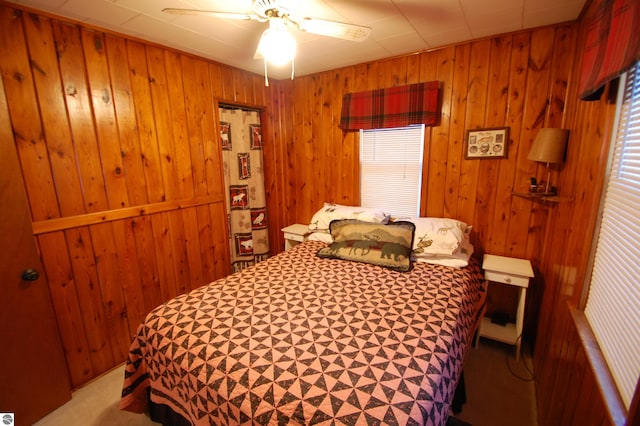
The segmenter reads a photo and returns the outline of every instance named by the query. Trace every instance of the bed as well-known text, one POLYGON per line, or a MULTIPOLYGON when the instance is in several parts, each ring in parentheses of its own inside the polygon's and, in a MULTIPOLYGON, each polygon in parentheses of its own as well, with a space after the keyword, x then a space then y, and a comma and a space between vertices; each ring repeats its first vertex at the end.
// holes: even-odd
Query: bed
POLYGON ((332 246, 323 241, 307 241, 253 266, 171 300, 153 310, 139 327, 130 347, 120 405, 122 409, 138 412, 151 408, 154 417, 170 416, 155 421, 200 425, 221 424, 361 424, 444 425, 449 416, 453 395, 462 370, 464 360, 483 312, 485 295, 479 263, 472 256, 466 267, 456 268, 413 261, 406 272, 364 262, 330 257, 319 257, 318 253, 332 246))

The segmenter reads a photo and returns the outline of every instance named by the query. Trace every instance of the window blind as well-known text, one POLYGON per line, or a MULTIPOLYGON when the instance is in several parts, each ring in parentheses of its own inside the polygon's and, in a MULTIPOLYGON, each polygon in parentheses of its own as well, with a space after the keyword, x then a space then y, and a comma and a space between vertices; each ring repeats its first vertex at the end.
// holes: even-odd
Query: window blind
POLYGON ((640 83, 639 68, 637 64, 627 75, 619 113, 611 166, 602 211, 602 215, 585 313, 619 390, 623 401, 628 410, 640 373, 640 161, 640 83))
POLYGON ((361 205, 379 208, 395 216, 419 216, 421 187, 424 137, 425 125, 419 125, 399 128, 366 130, 360 130, 361 205))

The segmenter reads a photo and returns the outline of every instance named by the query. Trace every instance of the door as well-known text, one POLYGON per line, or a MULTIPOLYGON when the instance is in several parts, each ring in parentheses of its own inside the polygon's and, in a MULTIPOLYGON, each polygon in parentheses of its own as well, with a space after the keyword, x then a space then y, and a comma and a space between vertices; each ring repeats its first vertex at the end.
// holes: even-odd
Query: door
POLYGON ((43 273, 31 225, 31 220, 11 127, 3 83, 0 78, 0 308, 0 413, 14 413, 15 424, 22 425, 31 424, 70 399, 71 395, 69 375, 47 283, 43 273))

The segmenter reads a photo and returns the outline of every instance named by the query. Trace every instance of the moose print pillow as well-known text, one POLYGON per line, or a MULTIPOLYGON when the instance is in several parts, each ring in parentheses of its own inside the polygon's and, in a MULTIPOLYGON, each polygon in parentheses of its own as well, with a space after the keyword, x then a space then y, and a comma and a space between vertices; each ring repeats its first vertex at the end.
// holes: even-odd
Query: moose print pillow
POLYGON ((316 253, 320 257, 355 261, 377 265, 397 271, 405 272, 411 270, 411 253, 415 228, 414 224, 410 222, 396 221, 386 224, 366 222, 352 219, 343 219, 330 222, 329 229, 334 241, 329 246, 321 249, 316 253))
POLYGON ((415 224, 415 235, 413 245, 413 255, 417 257, 421 255, 451 255, 459 251, 460 246, 469 236, 472 227, 459 220, 447 218, 429 217, 403 217, 397 219, 410 222, 415 224))

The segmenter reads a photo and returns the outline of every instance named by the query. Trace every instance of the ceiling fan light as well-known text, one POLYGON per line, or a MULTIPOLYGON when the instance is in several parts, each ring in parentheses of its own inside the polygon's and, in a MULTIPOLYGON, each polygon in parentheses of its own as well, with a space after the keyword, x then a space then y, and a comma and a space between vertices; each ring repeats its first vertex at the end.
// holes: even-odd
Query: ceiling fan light
POLYGON ((258 49, 267 61, 276 66, 280 66, 292 61, 296 52, 296 42, 294 37, 287 29, 284 23, 273 25, 275 19, 271 21, 272 25, 264 32, 261 38, 258 49))

